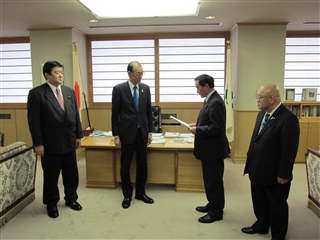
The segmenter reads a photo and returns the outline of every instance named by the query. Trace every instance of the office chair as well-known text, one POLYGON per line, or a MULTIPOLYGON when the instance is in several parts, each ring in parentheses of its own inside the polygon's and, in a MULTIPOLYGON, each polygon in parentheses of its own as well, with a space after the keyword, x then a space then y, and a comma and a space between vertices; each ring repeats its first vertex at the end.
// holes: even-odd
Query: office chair
POLYGON ((162 133, 161 124, 161 107, 159 106, 152 106, 153 125, 153 133, 162 133))
POLYGON ((4 144, 4 133, 0 132, 0 146, 2 146, 3 148, 4 144))

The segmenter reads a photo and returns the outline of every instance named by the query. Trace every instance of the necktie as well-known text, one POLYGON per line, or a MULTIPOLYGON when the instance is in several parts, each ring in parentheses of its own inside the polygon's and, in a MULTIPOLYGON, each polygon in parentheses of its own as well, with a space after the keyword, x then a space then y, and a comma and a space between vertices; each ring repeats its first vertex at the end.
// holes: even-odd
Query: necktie
POLYGON ((135 85, 133 89, 134 89, 134 91, 133 96, 136 108, 137 111, 138 109, 139 98, 137 92, 137 88, 135 85))
POLYGON ((261 129, 265 127, 263 126, 265 126, 270 115, 270 114, 267 113, 265 116, 261 126, 261 129))
POLYGON ((56 89, 57 99, 62 109, 65 111, 64 102, 64 101, 60 92, 60 89, 57 87, 56 89))
POLYGON ((206 104, 206 100, 204 100, 202 108, 204 108, 204 107, 206 104))

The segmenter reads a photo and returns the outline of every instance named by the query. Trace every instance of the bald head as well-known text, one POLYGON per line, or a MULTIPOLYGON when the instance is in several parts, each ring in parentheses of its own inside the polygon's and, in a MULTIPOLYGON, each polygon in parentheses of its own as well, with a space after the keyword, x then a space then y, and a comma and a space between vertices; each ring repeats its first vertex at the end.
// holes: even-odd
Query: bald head
POLYGON ((281 100, 280 96, 280 92, 276 84, 270 83, 266 84, 265 84, 260 87, 257 92, 257 97, 258 107, 260 110, 264 110, 268 112, 270 112, 274 109, 280 104, 281 100))

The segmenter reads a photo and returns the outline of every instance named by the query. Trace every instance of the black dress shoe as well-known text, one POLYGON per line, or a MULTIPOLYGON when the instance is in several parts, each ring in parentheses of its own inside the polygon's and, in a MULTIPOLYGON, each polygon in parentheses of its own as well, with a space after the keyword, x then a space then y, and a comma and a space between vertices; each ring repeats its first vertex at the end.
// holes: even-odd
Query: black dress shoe
POLYGON ((209 206, 197 206, 196 209, 196 211, 204 213, 208 213, 209 211, 209 206))
POLYGON ((257 233, 262 234, 268 234, 268 231, 258 231, 254 229, 251 227, 245 227, 241 229, 243 233, 249 234, 253 234, 257 233))
POLYGON ((153 204, 154 202, 154 200, 146 195, 142 195, 140 196, 136 195, 135 198, 138 200, 140 200, 144 202, 149 204, 153 204))
POLYGON ((78 211, 82 210, 82 206, 76 201, 67 201, 66 204, 66 206, 68 206, 72 209, 78 211))
POLYGON ((213 222, 222 220, 223 219, 222 215, 221 217, 212 216, 208 214, 207 214, 203 216, 198 219, 199 222, 204 223, 211 223, 213 222))
POLYGON ((122 207, 125 209, 129 208, 131 204, 131 198, 124 198, 124 200, 122 202, 122 207))
POLYGON ((56 218, 59 217, 59 213, 56 205, 52 206, 47 206, 47 212, 48 216, 52 218, 56 218))

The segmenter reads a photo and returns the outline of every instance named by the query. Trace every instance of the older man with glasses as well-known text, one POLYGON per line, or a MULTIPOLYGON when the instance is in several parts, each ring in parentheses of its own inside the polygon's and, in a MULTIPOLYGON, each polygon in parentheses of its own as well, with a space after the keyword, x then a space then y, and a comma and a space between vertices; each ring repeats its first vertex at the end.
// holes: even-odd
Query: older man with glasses
POLYGON ((248 234, 267 234, 271 226, 272 239, 282 240, 285 239, 288 227, 288 210, 287 197, 288 199, 291 184, 293 167, 298 147, 300 130, 298 118, 283 105, 281 101, 279 90, 275 84, 270 83, 262 86, 258 89, 256 96, 257 106, 260 111, 258 114, 252 136, 247 156, 244 174, 248 174, 251 182, 251 193, 254 213, 257 219, 255 223, 251 226, 242 228, 242 232, 248 234))

